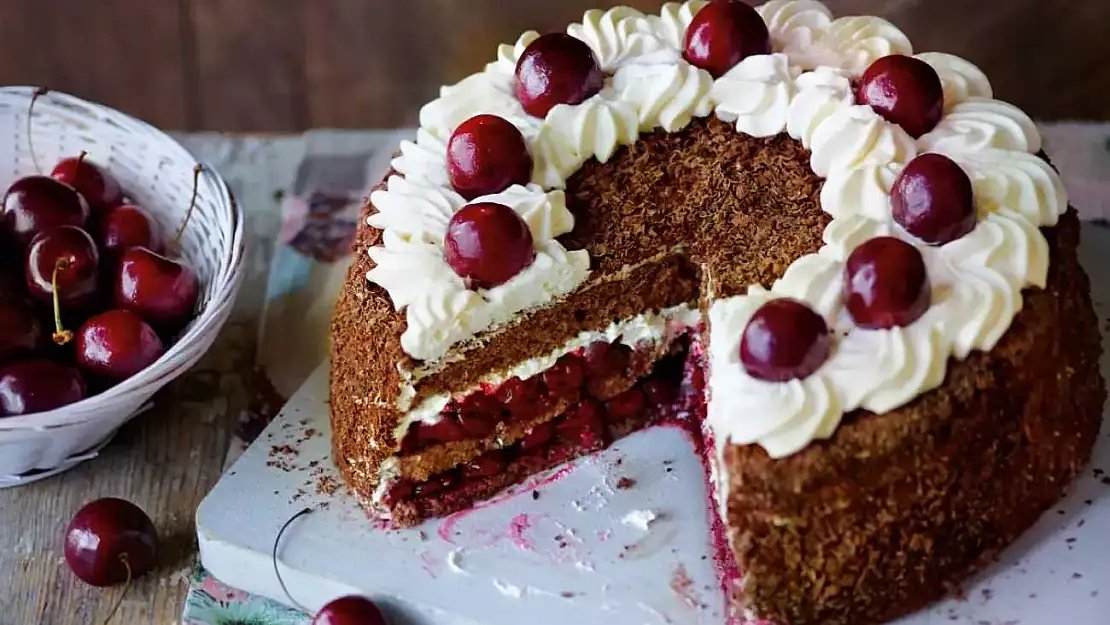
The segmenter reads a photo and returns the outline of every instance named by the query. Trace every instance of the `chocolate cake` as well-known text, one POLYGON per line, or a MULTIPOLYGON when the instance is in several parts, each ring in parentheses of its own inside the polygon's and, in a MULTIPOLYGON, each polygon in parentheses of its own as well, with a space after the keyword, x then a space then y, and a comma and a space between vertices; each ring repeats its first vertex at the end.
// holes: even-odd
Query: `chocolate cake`
POLYGON ((565 34, 526 33, 480 72, 448 88, 422 110, 417 140, 403 143, 391 171, 367 201, 354 245, 354 260, 333 321, 331 401, 335 461, 349 484, 378 516, 402 527, 464 509, 527 477, 663 420, 682 422, 701 445, 738 576, 728 582, 736 612, 789 625, 882 623, 933 602, 1024 531, 1065 492, 1090 457, 1106 392, 1098 370, 1100 341, 1085 274, 1076 259, 1080 225, 1029 117, 994 97, 984 74, 963 59, 939 53, 917 54, 898 28, 876 17, 834 18, 813 0, 774 0, 755 9, 735 0, 689 1, 648 16, 627 8, 589 12, 565 34))

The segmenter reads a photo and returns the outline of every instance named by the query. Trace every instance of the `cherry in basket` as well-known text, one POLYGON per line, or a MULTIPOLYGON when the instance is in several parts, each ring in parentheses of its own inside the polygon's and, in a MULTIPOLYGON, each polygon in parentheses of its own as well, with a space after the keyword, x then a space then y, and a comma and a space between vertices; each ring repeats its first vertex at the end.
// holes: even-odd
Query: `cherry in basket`
POLYGON ((84 380, 80 373, 74 368, 47 360, 28 360, 15 362, 0 369, 0 416, 17 416, 50 411, 83 400, 87 393, 84 380))
POLYGON ((47 176, 31 175, 16 180, 8 189, 3 198, 3 228, 17 245, 25 246, 37 235, 57 227, 66 225, 80 228, 84 228, 91 212, 86 201, 77 190, 63 182, 47 176))
MULTIPOLYGON (((164 332, 173 332, 181 329, 193 317, 199 294, 199 284, 195 270, 184 262, 159 253, 147 247, 138 246, 127 249, 120 257, 113 276, 113 300, 115 307, 136 313, 157 329, 164 332)), ((199 177, 202 167, 198 164, 194 169, 194 189, 188 210, 175 238, 167 247, 171 250, 179 249, 182 238, 196 205, 199 177)))
POLYGON ((116 178, 97 165, 87 160, 87 153, 83 151, 76 157, 64 158, 56 164, 51 173, 52 177, 65 183, 78 191, 93 209, 107 209, 123 203, 124 194, 120 184, 116 178))

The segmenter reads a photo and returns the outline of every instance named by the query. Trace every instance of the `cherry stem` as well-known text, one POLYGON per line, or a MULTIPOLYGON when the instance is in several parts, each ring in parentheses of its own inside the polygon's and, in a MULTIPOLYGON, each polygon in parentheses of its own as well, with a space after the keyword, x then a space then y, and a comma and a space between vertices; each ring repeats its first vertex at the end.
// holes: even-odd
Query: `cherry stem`
POLYGON ((84 160, 87 155, 86 151, 82 150, 77 157, 74 169, 74 173, 73 186, 76 187, 79 185, 80 181, 79 177, 80 177, 81 166, 84 160))
POLYGON ((182 239, 195 207, 199 188, 199 178, 200 174, 203 170, 203 165, 198 163, 193 167, 193 188, 190 203, 185 216, 177 232, 173 242, 174 249, 180 249, 182 239))
POLYGON ((108 615, 103 622, 103 625, 108 625, 119 609, 132 581, 132 572, 127 553, 123 553, 119 555, 119 559, 126 569, 127 574, 123 589, 122 589, 110 610, 108 615))
POLYGON ((282 590, 292 605, 303 612, 307 613, 310 611, 293 598, 288 590, 279 570, 277 554, 282 536, 287 529, 297 519, 314 511, 312 508, 304 508, 287 520, 280 529, 274 541, 272 549, 272 560, 274 572, 277 579, 282 590))
POLYGON ((54 318, 56 329, 52 336, 55 343, 61 346, 67 344, 73 339, 73 335, 72 331, 65 329, 62 322, 60 300, 58 292, 58 274, 60 270, 68 269, 71 264, 68 259, 60 258, 56 260, 52 275, 52 294, 54 318))
POLYGON ((49 92, 49 89, 45 87, 37 87, 34 92, 28 107, 27 116, 27 137, 28 149, 35 171, 40 174, 42 173, 34 148, 32 131, 33 129, 33 112, 35 104, 39 97, 49 92))

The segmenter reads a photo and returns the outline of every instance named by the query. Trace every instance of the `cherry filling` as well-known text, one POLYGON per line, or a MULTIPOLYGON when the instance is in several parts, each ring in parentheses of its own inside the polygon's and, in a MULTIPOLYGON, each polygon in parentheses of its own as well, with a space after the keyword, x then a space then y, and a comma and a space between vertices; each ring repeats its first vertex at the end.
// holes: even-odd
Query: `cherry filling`
POLYGON ((441 421, 434 425, 414 424, 403 442, 403 453, 424 448, 445 431, 464 439, 472 438, 458 422, 466 406, 486 406, 490 420, 506 421, 537 416, 525 413, 516 417, 510 407, 543 405, 544 398, 553 403, 557 400, 574 401, 561 415, 531 427, 514 446, 487 451, 471 460, 419 483, 401 479, 391 485, 383 500, 388 507, 410 506, 419 518, 441 516, 469 506, 530 475, 573 459, 603 449, 615 440, 662 419, 681 417, 690 409, 679 401, 681 386, 690 384, 686 363, 689 340, 685 336, 677 341, 674 349, 629 388, 602 399, 591 394, 589 382, 597 377, 611 379, 621 375, 627 388, 631 350, 623 344, 595 344, 561 358, 555 366, 541 374, 523 381, 516 377, 496 389, 476 392, 446 407, 441 421), (501 399, 496 408, 490 400, 501 399))
MULTIPOLYGON (((630 371, 632 351, 626 344, 598 342, 560 358, 554 366, 540 374, 526 379, 513 377, 495 388, 479 390, 447 404, 437 421, 412 423, 400 446, 403 454, 417 453, 435 445, 487 438, 495 432, 499 424, 511 421, 521 423, 533 421, 553 411, 561 400, 571 405, 579 404, 583 397, 616 401, 630 371)), ((667 391, 653 390, 657 398, 666 398, 667 391)))

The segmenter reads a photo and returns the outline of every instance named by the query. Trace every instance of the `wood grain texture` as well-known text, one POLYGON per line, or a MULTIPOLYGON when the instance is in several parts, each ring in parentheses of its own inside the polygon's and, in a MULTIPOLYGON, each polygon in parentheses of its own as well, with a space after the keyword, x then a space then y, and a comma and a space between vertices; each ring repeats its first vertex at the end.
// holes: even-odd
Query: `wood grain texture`
POLYGON ((184 38, 178 0, 147 2, 136 0, 99 0, 93 3, 82 0, 1 0, 0 5, 0 84, 23 84, 42 85, 68 92, 115 107, 163 127, 188 128, 200 120, 190 120, 186 84, 183 71, 186 61, 184 38))
POLYGON ((304 65, 305 57, 303 23, 297 10, 283 10, 271 0, 192 0, 190 4, 196 54, 195 83, 201 117, 206 128, 227 128, 245 132, 307 127, 309 123, 304 65))
MULTIPOLYGON (((76 0, 0 0, 0 83, 43 83, 111 104, 166 128, 241 131, 285 131, 319 127, 393 127, 414 124, 419 106, 434 96, 439 85, 453 83, 492 59, 497 43, 512 41, 525 29, 560 30, 588 9, 618 5, 616 0, 469 0, 290 0, 276 4, 271 0, 164 0, 103 0, 95 4, 76 0)), ((918 50, 943 50, 966 57, 987 71, 1000 98, 1014 102, 1039 120, 1110 119, 1110 74, 1101 68, 1110 57, 1110 40, 1102 29, 1110 20, 1110 3, 1103 0, 1018 0, 978 5, 961 0, 827 0, 837 14, 877 14, 892 20, 910 35, 918 50)), ((659 0, 625 0, 645 12, 658 10, 659 0)))
POLYGON ((255 324, 239 323, 226 326, 215 347, 194 370, 164 390, 153 409, 125 426, 99 457, 64 474, 31 485, 0 491, 0 579, 4 580, 0 598, 0 625, 89 625, 102 623, 122 588, 100 589, 87 586, 73 576, 62 559, 61 544, 66 523, 84 503, 103 496, 123 497, 137 504, 151 516, 161 536, 160 568, 141 579, 128 590, 113 623, 164 625, 178 622, 195 556, 194 514, 197 506, 221 473, 235 422, 247 399, 243 390, 253 365, 255 324))

